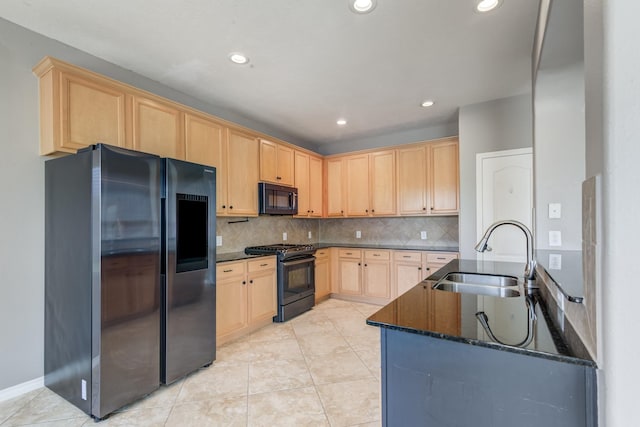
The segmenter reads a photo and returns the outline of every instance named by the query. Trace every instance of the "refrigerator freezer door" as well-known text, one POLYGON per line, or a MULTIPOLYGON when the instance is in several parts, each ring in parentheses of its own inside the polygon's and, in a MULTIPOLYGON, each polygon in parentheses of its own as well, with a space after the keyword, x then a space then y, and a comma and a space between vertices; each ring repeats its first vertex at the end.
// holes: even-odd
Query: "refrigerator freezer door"
POLYGON ((162 264, 164 303, 162 325, 161 381, 168 384, 199 368, 209 364, 215 359, 216 310, 215 265, 215 214, 216 210, 215 189, 215 168, 172 159, 163 159, 165 187, 163 201, 163 257, 162 264))

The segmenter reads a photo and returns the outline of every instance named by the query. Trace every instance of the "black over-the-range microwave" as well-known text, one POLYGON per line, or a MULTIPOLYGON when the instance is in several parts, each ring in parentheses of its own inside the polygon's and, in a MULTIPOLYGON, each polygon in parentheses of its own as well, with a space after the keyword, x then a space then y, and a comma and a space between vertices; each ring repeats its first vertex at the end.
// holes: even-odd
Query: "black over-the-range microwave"
POLYGON ((297 202, 298 192, 297 188, 261 182, 259 185, 259 214, 282 215, 297 215, 298 211, 298 204, 297 202))

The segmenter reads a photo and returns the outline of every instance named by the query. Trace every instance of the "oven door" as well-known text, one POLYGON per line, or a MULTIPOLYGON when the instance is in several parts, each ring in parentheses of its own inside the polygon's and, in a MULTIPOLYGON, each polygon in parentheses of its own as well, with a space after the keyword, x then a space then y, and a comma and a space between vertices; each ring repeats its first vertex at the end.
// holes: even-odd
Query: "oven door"
POLYGON ((280 305, 285 305, 314 294, 315 290, 315 257, 311 256, 306 257, 282 261, 278 263, 278 301, 280 305))

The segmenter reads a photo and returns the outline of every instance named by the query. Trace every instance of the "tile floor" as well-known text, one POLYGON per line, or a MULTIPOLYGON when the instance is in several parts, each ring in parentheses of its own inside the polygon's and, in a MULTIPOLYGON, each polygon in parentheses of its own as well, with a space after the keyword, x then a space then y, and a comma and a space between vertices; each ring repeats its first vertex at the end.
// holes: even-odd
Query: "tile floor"
POLYGON ((272 324, 248 336, 219 348, 216 361, 211 367, 202 369, 167 387, 163 387, 145 398, 117 412, 98 424, 76 408, 45 387, 10 400, 0 403, 0 426, 112 426, 380 426, 380 365, 379 330, 366 324, 364 319, 378 310, 378 306, 331 299, 317 305, 314 309, 283 324, 272 324))

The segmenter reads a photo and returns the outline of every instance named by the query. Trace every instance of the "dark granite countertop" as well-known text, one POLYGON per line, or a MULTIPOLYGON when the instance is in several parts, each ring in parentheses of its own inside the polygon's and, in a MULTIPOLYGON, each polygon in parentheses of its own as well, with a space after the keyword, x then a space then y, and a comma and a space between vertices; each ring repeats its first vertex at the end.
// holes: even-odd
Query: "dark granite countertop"
POLYGON ((273 256, 271 255, 249 255, 242 252, 231 252, 233 253, 228 253, 216 254, 216 263, 236 261, 261 257, 268 256, 273 256))
POLYGON ((528 297, 535 308, 536 317, 533 341, 525 348, 514 345, 523 341, 527 335, 527 293, 521 285, 521 297, 503 298, 461 293, 460 330, 457 334, 446 333, 437 329, 429 320, 433 308, 428 305, 427 293, 432 292, 447 292, 431 289, 436 282, 449 272, 460 272, 510 275, 522 278, 525 265, 520 263, 500 262, 487 262, 472 260, 453 260, 435 273, 387 305, 366 320, 369 325, 399 330, 407 332, 510 352, 592 367, 596 366, 592 360, 578 356, 570 350, 561 333, 554 325, 550 318, 545 301, 537 290, 530 292, 528 297), (478 311, 484 311, 494 335, 503 343, 495 342, 487 335, 476 316, 478 311))
POLYGON ((535 256, 537 263, 543 267, 559 289, 564 295, 566 299, 572 302, 582 302, 584 295, 584 286, 582 264, 582 251, 552 250, 535 250, 535 256))
POLYGON ((401 250, 446 252, 459 252, 459 247, 425 246, 408 246, 388 244, 363 244, 341 243, 324 243, 313 244, 318 249, 333 247, 358 248, 363 249, 378 249, 401 250))

